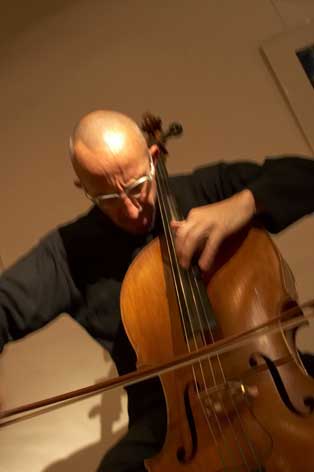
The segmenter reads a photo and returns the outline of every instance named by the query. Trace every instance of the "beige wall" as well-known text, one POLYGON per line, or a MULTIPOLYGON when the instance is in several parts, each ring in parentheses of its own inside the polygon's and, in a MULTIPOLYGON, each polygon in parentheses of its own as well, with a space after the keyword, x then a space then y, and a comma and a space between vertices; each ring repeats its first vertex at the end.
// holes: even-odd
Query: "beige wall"
MULTIPOLYGON (((0 75, 0 86, 2 93, 0 203, 1 216, 0 253, 6 267, 37 241, 39 237, 57 224, 74 217, 88 206, 82 195, 72 186, 73 175, 67 158, 67 139, 73 125, 80 115, 91 109, 104 107, 122 111, 139 120, 143 111, 148 109, 161 115, 166 123, 174 119, 182 121, 185 131, 184 138, 169 145, 172 155, 169 171, 184 171, 204 162, 244 158, 261 161, 265 155, 285 153, 310 153, 296 122, 259 50, 260 42, 314 16, 314 4, 308 1, 228 0, 178 0, 153 2, 142 0, 54 2, 50 7, 39 1, 24 4, 16 0, 2 11, 0 75)), ((60 472, 94 470, 104 450, 110 446, 124 430, 126 422, 125 397, 119 393, 109 393, 0 429, 0 472, 60 472)), ((8 407, 83 386, 115 373, 107 355, 68 317, 64 316, 50 326, 20 342, 8 346, 0 362, 1 387, 0 392, 4 406, 8 407)), ((314 257, 311 253, 314 236, 313 218, 308 218, 280 235, 277 240, 296 275, 301 299, 312 296, 314 257)), ((311 335, 302 340, 303 345, 312 346, 311 335)))

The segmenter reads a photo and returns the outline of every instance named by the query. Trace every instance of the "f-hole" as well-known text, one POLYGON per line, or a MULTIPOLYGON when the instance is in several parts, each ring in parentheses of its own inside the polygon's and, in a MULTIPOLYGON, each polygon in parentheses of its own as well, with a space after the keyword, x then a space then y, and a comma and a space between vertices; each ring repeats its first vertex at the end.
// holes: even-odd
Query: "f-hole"
MULTIPOLYGON (((308 411, 307 413, 303 413, 296 408, 291 401, 285 386, 278 369, 272 361, 266 356, 262 354, 258 354, 265 362, 267 366, 275 384, 279 394, 282 400, 288 409, 299 416, 306 417, 312 413, 314 409, 314 398, 309 396, 304 398, 303 401, 304 405, 307 407, 308 411)), ((255 356, 257 355, 252 355, 249 360, 250 367, 256 367, 257 363, 255 356)))

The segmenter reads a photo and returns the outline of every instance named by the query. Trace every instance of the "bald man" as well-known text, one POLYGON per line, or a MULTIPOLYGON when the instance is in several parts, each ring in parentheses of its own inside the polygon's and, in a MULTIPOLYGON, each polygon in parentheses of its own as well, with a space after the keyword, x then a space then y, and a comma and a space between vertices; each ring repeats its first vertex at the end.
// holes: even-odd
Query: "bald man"
MULTIPOLYGON (((120 318, 119 296, 121 284, 128 267, 138 252, 161 231, 161 227, 156 198, 155 172, 159 151, 157 145, 148 149, 140 130, 130 118, 112 111, 98 110, 85 115, 76 126, 70 139, 70 154, 77 178, 75 182, 94 205, 87 213, 49 233, 28 253, 2 275, 0 282, 0 350, 8 342, 20 338, 41 327, 61 313, 69 313, 95 339, 110 352, 120 374, 134 370, 136 361, 134 352, 127 339, 120 318)), ((188 267, 193 256, 197 251, 199 267, 203 270, 208 269, 221 242, 225 237, 239 229, 254 217, 258 217, 270 232, 279 232, 293 222, 314 211, 314 160, 296 156, 267 158, 262 166, 252 162, 220 163, 198 169, 190 174, 170 177, 170 186, 185 217, 183 221, 172 221, 179 262, 184 267, 188 267)), ((153 379, 128 388, 129 431, 125 436, 103 459, 97 471, 112 472, 144 472, 144 459, 157 453, 162 446, 166 429, 166 411, 159 379, 153 379)))

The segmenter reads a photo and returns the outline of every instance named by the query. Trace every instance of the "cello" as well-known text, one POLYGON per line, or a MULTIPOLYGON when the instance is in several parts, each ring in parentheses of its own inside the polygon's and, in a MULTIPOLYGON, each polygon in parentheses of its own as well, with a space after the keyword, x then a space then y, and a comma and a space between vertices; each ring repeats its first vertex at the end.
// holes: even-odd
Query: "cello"
MULTIPOLYGON (((314 384, 299 359, 295 343, 295 329, 264 335, 228 352, 197 361, 192 365, 160 375, 167 407, 167 432, 163 449, 154 457, 144 462, 150 472, 173 472, 177 471, 200 472, 313 472, 312 436, 314 432, 314 384), (258 394, 249 395, 257 386, 258 394)), ((167 363, 172 359, 198 350, 225 338, 235 338, 265 323, 274 316, 287 318, 289 311, 300 312, 292 273, 266 231, 257 224, 251 224, 225 241, 218 251, 212 268, 208 274, 200 274, 195 264, 188 270, 181 268, 176 257, 170 221, 182 219, 171 194, 164 159, 166 153, 165 142, 168 135, 178 134, 178 128, 163 134, 160 120, 147 114, 142 127, 147 134, 149 144, 157 143, 162 151, 156 170, 159 208, 163 224, 163 234, 143 249, 130 266, 123 282, 121 293, 121 311, 126 332, 137 355, 137 366, 139 370, 167 363)))

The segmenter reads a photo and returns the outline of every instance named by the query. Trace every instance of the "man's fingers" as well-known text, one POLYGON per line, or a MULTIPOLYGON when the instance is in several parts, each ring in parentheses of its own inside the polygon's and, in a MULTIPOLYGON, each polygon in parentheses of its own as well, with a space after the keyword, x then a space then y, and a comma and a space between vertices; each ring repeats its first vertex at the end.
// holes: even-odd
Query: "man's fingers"
POLYGON ((221 239, 217 233, 216 235, 213 231, 207 238, 206 242, 200 256, 198 260, 198 264, 201 270, 205 272, 209 270, 213 261, 219 246, 221 239))
POLYGON ((186 269, 189 267, 195 250, 196 242, 191 232, 186 230, 183 230, 177 233, 176 244, 177 255, 181 266, 186 269))
POLYGON ((188 217, 187 220, 178 221, 174 220, 171 223, 171 227, 174 233, 175 244, 178 260, 181 266, 186 269, 190 266, 193 257, 197 258, 199 267, 203 271, 208 271, 212 263, 222 238, 221 232, 206 220, 206 226, 204 226, 203 221, 199 218, 195 219, 195 212, 193 212, 194 217, 188 217))
POLYGON ((172 220, 170 223, 170 225, 171 229, 175 231, 179 229, 179 228, 185 224, 185 220, 179 220, 181 221, 176 220, 172 220))

